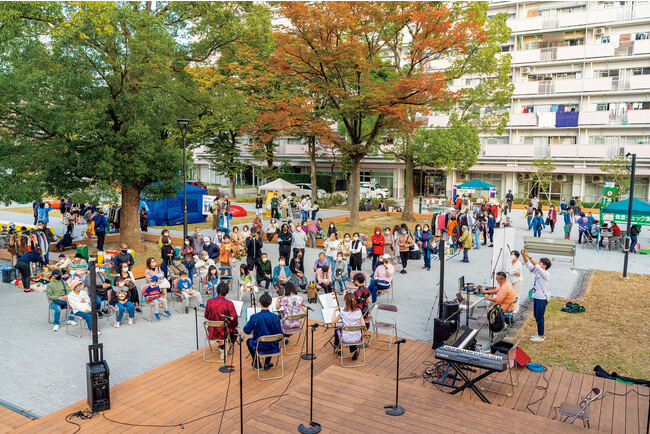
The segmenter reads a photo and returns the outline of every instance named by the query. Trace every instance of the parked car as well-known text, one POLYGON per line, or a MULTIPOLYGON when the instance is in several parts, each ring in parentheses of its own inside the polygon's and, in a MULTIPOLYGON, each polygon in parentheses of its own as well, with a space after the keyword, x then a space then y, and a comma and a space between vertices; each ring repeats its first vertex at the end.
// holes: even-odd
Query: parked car
MULTIPOLYGON (((310 197, 312 193, 311 184, 309 183, 299 183, 294 185, 300 188, 300 192, 299 194, 300 196, 305 195, 310 195, 310 197)), ((317 191, 317 198, 322 198, 326 197, 326 191, 323 189, 318 188, 317 191)))
POLYGON ((381 199, 385 198, 390 197, 390 190, 381 186, 380 184, 376 184, 372 185, 368 182, 361 182, 360 185, 360 198, 376 198, 381 199))

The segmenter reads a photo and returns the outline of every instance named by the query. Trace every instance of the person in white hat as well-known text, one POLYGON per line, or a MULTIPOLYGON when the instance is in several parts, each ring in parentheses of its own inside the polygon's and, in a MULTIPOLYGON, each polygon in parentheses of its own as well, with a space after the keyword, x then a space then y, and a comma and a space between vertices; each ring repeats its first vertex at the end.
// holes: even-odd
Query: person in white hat
POLYGON ((375 303, 377 299, 377 295, 379 290, 385 291, 389 290, 395 270, 395 267, 390 262, 390 255, 385 253, 382 257, 382 261, 376 268, 374 272, 374 278, 369 285, 368 289, 371 294, 371 299, 372 303, 375 303))
MULTIPOLYGON (((67 295, 67 300, 73 314, 82 318, 86 321, 89 330, 92 336, 92 333, 91 300, 87 292, 83 290, 83 282, 80 280, 73 280, 68 284, 73 291, 67 295)), ((98 331, 98 335, 100 335, 101 331, 98 331)))
POLYGON ((203 250, 200 255, 198 260, 195 265, 195 267, 199 272, 201 279, 207 276, 210 266, 215 266, 214 260, 209 257, 209 251, 203 250))

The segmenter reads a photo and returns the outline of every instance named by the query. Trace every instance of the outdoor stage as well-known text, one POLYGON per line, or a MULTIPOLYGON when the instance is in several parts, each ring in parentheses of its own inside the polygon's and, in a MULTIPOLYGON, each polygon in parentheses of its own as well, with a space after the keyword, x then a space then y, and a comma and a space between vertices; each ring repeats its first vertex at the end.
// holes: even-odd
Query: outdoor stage
MULTIPOLYGON (((315 334, 314 420, 322 425, 324 432, 505 432, 570 432, 584 430, 579 420, 573 426, 553 420, 554 408, 564 401, 577 403, 590 387, 596 386, 621 394, 633 388, 647 394, 649 389, 553 368, 545 374, 550 383, 545 397, 531 408, 538 416, 526 410, 527 404, 542 397, 543 391, 534 387, 546 385, 541 374, 520 369, 520 382, 512 398, 486 392, 491 405, 481 402, 467 391, 460 396, 448 395, 421 378, 402 380, 400 384, 400 404, 407 410, 404 415, 396 417, 385 415, 383 406, 394 402, 396 345, 389 351, 367 349, 366 367, 342 369, 330 346, 323 347, 333 331, 317 328, 315 334)), ((111 410, 87 420, 72 419, 81 425, 81 432, 178 432, 182 423, 185 432, 238 432, 240 428, 239 403, 239 350, 236 346, 234 363, 236 370, 231 375, 218 372, 219 363, 204 363, 202 349, 111 388, 111 410)), ((285 356, 285 375, 283 379, 260 382, 243 347, 244 429, 250 432, 296 432, 299 423, 309 423, 309 361, 300 360, 298 355, 285 356)), ((649 400, 631 392, 626 396, 609 395, 592 405, 592 429, 609 432, 645 433, 649 400)), ((407 339, 401 350, 401 377, 422 373, 430 362, 436 362, 431 344, 407 339)), ((87 408, 87 402, 83 401, 38 419, 16 427, 18 432, 74 432, 77 427, 66 422, 66 415, 87 408)), ((274 368, 262 374, 277 375, 278 369, 274 368)))

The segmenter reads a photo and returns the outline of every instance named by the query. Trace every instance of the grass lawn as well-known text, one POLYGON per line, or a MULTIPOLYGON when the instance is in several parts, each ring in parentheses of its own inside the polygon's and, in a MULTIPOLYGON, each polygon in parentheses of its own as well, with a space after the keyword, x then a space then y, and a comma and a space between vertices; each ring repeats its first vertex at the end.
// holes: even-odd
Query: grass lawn
MULTIPOLYGON (((27 214, 32 215, 33 215, 33 209, 31 205, 27 206, 9 208, 7 208, 0 210, 2 211, 27 214)), ((55 211, 59 211, 57 210, 52 210, 51 213, 55 211)))
MULTIPOLYGON (((358 232, 370 236, 373 234, 375 227, 380 227, 383 235, 383 232, 386 227, 390 227, 392 233, 392 228, 397 224, 403 223, 405 221, 399 217, 393 217, 381 216, 379 217, 374 217, 361 221, 359 226, 353 227, 346 223, 342 223, 336 224, 337 232, 341 235, 347 233, 351 233, 358 232)), ((408 227, 413 231, 416 224, 415 222, 407 222, 408 227)), ((418 220, 417 222, 421 224, 425 223, 430 224, 430 219, 425 220, 418 220)), ((323 227, 325 233, 327 233, 327 227, 325 224, 323 227)))
POLYGON ((585 307, 586 312, 578 314, 571 314, 559 311, 567 300, 551 300, 547 308, 545 317, 546 339, 543 343, 529 342, 529 336, 536 334, 536 324, 532 313, 519 332, 520 345, 531 357, 533 362, 549 366, 559 367, 572 371, 593 375, 593 368, 598 364, 608 371, 635 378, 650 378, 650 333, 648 329, 648 312, 650 308, 650 300, 647 296, 648 276, 633 274, 626 280, 620 278, 620 273, 597 270, 592 277, 584 300, 579 303, 585 307))

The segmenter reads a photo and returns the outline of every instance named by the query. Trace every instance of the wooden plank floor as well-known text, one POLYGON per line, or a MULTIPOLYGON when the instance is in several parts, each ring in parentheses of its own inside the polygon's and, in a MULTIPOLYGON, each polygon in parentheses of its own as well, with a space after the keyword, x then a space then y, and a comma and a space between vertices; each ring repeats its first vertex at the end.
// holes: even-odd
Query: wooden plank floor
MULTIPOLYGON (((417 377, 400 381, 400 402, 406 407, 410 417, 391 418, 384 415, 382 407, 393 399, 395 371, 395 347, 388 352, 375 349, 367 349, 365 367, 343 369, 327 342, 334 331, 321 328, 316 329, 314 347, 317 358, 314 362, 316 394, 315 419, 328 427, 323 432, 364 431, 394 432, 398 431, 429 432, 443 431, 468 432, 502 430, 504 420, 520 432, 549 431, 565 432, 570 429, 582 429, 553 420, 554 408, 565 400, 576 402, 581 394, 594 385, 620 394, 637 387, 611 381, 552 368, 543 375, 520 369, 519 385, 511 398, 487 392, 492 405, 484 404, 466 390, 459 397, 446 394, 450 389, 439 387, 423 380, 420 375, 436 361, 430 344, 409 339, 401 348, 401 379, 414 373, 417 377), (544 377, 549 381, 546 395, 536 387, 547 386, 544 377), (479 426, 474 423, 478 420, 486 421, 479 426)), ((72 419, 86 431, 95 433, 135 431, 142 432, 177 432, 181 427, 190 432, 235 432, 239 430, 239 350, 237 346, 233 362, 238 370, 230 375, 217 372, 220 363, 204 363, 202 350, 187 355, 115 386, 111 390, 111 410, 87 420, 72 419)), ((248 429, 268 432, 293 431, 298 424, 307 423, 309 372, 310 364, 295 355, 285 356, 283 379, 260 382, 250 364, 247 349, 243 348, 244 419, 248 429)), ((592 427, 604 431, 635 433, 645 432, 649 399, 630 392, 627 396, 609 395, 593 404, 592 427)), ((76 428, 65 421, 66 415, 87 408, 86 401, 82 401, 15 429, 19 432, 35 431, 70 432, 76 428)), ((276 375, 277 367, 261 375, 276 375)), ((112 370, 120 369, 107 360, 112 370)))
POLYGON ((33 423, 31 419, 23 415, 2 406, 0 406, 0 433, 4 433, 8 432, 25 425, 33 423))

